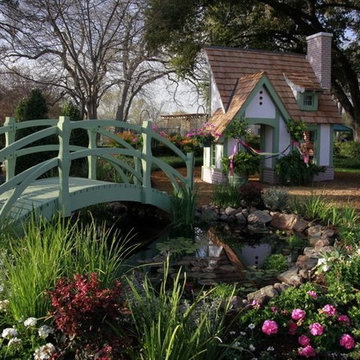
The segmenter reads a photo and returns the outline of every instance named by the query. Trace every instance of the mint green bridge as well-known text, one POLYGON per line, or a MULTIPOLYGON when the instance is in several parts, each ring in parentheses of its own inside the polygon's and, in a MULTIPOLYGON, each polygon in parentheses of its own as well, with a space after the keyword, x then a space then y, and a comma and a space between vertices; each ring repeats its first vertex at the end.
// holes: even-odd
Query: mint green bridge
POLYGON ((6 180, 0 187, 0 218, 21 219, 34 210, 48 218, 58 211, 68 217, 72 211, 91 205, 114 201, 132 201, 153 205, 170 213, 171 197, 167 193, 156 190, 151 185, 151 171, 153 163, 167 175, 175 191, 183 187, 191 190, 193 186, 193 177, 194 157, 192 153, 184 154, 168 140, 160 135, 152 129, 152 122, 145 122, 140 126, 112 120, 98 120, 70 121, 68 117, 61 117, 57 119, 50 119, 27 121, 19 123, 15 122, 13 118, 7 118, 4 126, 0 128, 0 133, 5 135, 6 145, 4 149, 0 150, 0 161, 5 165, 6 173, 6 180), (186 175, 183 175, 160 159, 153 156, 151 147, 152 141, 158 141, 172 150, 178 157, 182 159, 187 170, 186 175), (35 165, 16 175, 15 174, 16 159, 22 156, 49 151, 55 151, 55 157, 35 165), (137 149, 112 132, 110 128, 119 128, 130 131, 142 138, 142 150, 137 149), (97 179, 97 168, 100 162, 109 162, 116 172, 116 182, 102 181, 97 179), (87 158, 87 178, 70 177, 70 169, 72 161, 82 158, 87 158), (87 131, 88 137, 88 147, 70 145, 70 134, 76 129, 83 129, 87 131), (17 130, 34 126, 42 128, 38 131, 15 141, 17 130), (32 145, 38 141, 54 135, 58 137, 58 144, 46 145, 32 145), (117 146, 105 146, 98 147, 97 142, 98 138, 110 141, 117 146), (50 172, 55 177, 43 177, 50 172))

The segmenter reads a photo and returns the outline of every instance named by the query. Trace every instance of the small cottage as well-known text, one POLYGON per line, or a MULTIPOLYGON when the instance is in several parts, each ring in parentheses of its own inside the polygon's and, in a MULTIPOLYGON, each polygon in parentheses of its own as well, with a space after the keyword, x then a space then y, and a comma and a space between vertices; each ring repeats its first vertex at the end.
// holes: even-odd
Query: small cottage
MULTIPOLYGON (((334 179, 333 158, 333 126, 342 122, 338 109, 330 94, 331 82, 331 48, 332 34, 323 32, 307 37, 307 55, 299 54, 212 47, 204 49, 210 68, 211 110, 209 122, 218 134, 223 135, 228 126, 235 121, 246 121, 249 126, 258 129, 260 136, 260 151, 276 155, 263 158, 260 171, 260 179, 264 182, 273 183, 277 181, 274 170, 276 159, 289 152, 291 140, 287 125, 290 120, 300 120, 307 124, 306 133, 311 144, 312 158, 315 164, 325 167, 326 171, 318 174, 314 180, 319 181, 334 179)), ((236 141, 220 136, 217 142, 209 147, 204 148, 204 161, 202 169, 202 180, 211 183, 218 183, 226 181, 221 169, 221 158, 232 154, 236 141)))

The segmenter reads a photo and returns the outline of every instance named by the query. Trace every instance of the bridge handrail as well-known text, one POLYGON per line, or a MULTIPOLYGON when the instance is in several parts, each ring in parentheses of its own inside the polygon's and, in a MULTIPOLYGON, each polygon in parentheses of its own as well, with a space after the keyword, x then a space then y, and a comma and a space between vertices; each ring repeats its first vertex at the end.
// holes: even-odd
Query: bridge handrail
POLYGON ((193 167, 194 159, 192 153, 186 155, 168 140, 153 130, 151 122, 144 122, 142 126, 111 120, 96 120, 70 121, 68 117, 60 117, 58 121, 55 119, 35 120, 16 124, 13 118, 7 118, 4 127, 0 128, 0 134, 5 132, 6 142, 6 147, 0 151, 0 162, 5 161, 7 182, 0 186, 0 193, 16 188, 1 210, 0 215, 7 211, 30 183, 52 168, 57 167, 59 175, 59 202, 60 206, 67 215, 69 206, 69 178, 71 161, 81 158, 88 158, 88 177, 96 180, 96 163, 98 158, 102 158, 112 164, 124 183, 130 183, 126 171, 133 177, 134 183, 143 187, 145 196, 151 196, 151 170, 153 164, 157 165, 168 177, 173 185, 174 189, 179 190, 179 181, 191 189, 193 185, 193 167), (163 143, 185 162, 187 170, 187 176, 185 176, 164 162, 153 156, 151 147, 152 139, 163 143), (58 151, 58 156, 30 168, 15 176, 15 166, 17 157, 40 152, 43 151, 58 151), (142 135, 143 143, 141 151, 137 149, 117 135, 103 127, 119 127, 133 131, 142 135), (70 145, 70 133, 77 128, 87 130, 89 139, 88 147, 70 145), (102 148, 97 146, 97 138, 98 134, 105 136, 120 144, 121 148, 102 148), (15 136, 17 129, 44 125, 45 128, 16 141, 15 136), (58 135, 59 144, 29 146, 34 142, 51 135, 58 135), (114 156, 121 155, 134 158, 134 166, 130 166, 127 162, 114 156))

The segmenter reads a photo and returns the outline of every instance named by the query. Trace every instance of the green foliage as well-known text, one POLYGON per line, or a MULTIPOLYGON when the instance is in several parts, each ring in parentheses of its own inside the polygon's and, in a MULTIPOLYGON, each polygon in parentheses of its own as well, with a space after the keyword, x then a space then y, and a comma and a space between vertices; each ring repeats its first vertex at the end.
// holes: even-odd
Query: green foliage
POLYGON ((232 207, 236 208, 240 207, 241 203, 241 200, 239 196, 238 197, 239 191, 239 186, 234 185, 230 184, 216 184, 214 188, 213 197, 213 201, 214 205, 224 208, 228 207, 232 207))
POLYGON ((248 126, 247 122, 243 119, 241 120, 237 120, 235 119, 229 124, 224 133, 224 134, 226 138, 230 138, 239 139, 243 137, 247 134, 246 129, 247 131, 248 126))
POLYGON ((321 172, 325 170, 325 169, 314 164, 306 164, 303 159, 300 153, 296 150, 292 150, 290 153, 277 160, 275 166, 275 172, 278 177, 281 184, 288 185, 307 185, 311 184, 314 176, 321 172))
POLYGON ((281 211, 287 209, 288 205, 289 198, 288 193, 285 189, 275 188, 276 187, 272 187, 267 189, 263 191, 262 197, 264 204, 268 209, 275 211, 275 210, 279 210, 281 211))
POLYGON ((263 267, 265 270, 273 270, 278 272, 282 272, 286 270, 288 267, 287 259, 284 255, 280 254, 271 254, 266 258, 264 262, 263 267))
POLYGON ((18 104, 15 110, 15 116, 17 121, 20 122, 29 120, 33 120, 42 119, 46 118, 48 111, 48 107, 46 103, 46 100, 42 93, 39 89, 35 89, 31 91, 31 92, 28 98, 22 99, 18 104))
MULTIPOLYGON (((31 92, 27 98, 21 100, 18 104, 15 110, 16 117, 16 121, 21 122, 32 120, 38 120, 47 118, 48 109, 45 98, 40 90, 36 89, 31 91, 31 92)), ((16 160, 16 174, 20 173, 25 170, 43 161, 51 158, 57 154, 50 152, 41 152, 39 153, 31 154, 19 157, 16 160)), ((18 140, 41 130, 46 127, 32 127, 23 129, 19 129, 16 133, 16 140, 18 140)), ((57 136, 52 136, 37 141, 26 147, 53 144, 57 144, 58 142, 57 136)))
POLYGON ((337 157, 341 158, 356 159, 358 156, 360 152, 360 143, 358 142, 352 141, 348 141, 346 142, 334 142, 334 153, 337 157))
MULTIPOLYGON (((260 157, 256 155, 243 151, 238 151, 233 157, 233 168, 235 174, 249 176, 258 172, 260 163, 260 157)), ((222 169, 223 173, 228 174, 230 171, 230 157, 224 157, 221 159, 222 163, 222 169)))
POLYGON ((161 242, 156 244, 156 248, 160 251, 165 253, 172 258, 180 257, 186 255, 193 255, 201 244, 197 243, 191 238, 177 237, 179 238, 172 238, 166 241, 161 242))
POLYGON ((289 119, 286 124, 291 138, 293 140, 299 141, 303 139, 303 135, 305 130, 306 130, 306 125, 303 121, 297 120, 289 119))
POLYGON ((179 235, 183 235, 187 236, 192 237, 193 233, 194 218, 195 214, 196 204, 196 193, 193 189, 189 189, 183 186, 179 190, 174 192, 171 200, 172 224, 172 230, 173 236, 179 235))
POLYGON ((334 167, 337 169, 334 171, 338 171, 338 168, 343 169, 347 169, 360 170, 360 159, 356 158, 342 158, 338 157, 334 159, 334 167))
POLYGON ((306 218, 310 220, 316 220, 314 219, 322 220, 326 219, 328 215, 328 201, 321 195, 312 195, 310 196, 293 198, 291 202, 290 207, 293 212, 301 215, 306 218))
POLYGON ((185 291, 186 277, 181 281, 182 273, 179 271, 170 285, 169 266, 167 262, 164 266, 164 276, 158 291, 146 275, 140 288, 133 279, 127 279, 131 290, 129 297, 129 305, 132 317, 135 324, 142 359, 150 360, 167 359, 171 360, 200 359, 221 359, 224 349, 219 346, 225 326, 225 315, 229 307, 229 301, 207 302, 210 292, 202 292, 194 298, 192 303, 182 300, 185 291))

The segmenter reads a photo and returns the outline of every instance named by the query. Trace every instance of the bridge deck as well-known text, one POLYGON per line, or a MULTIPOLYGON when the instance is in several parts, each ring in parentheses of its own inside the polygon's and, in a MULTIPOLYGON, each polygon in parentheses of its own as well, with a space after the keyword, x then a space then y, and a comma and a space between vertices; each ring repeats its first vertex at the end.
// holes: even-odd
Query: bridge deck
MULTIPOLYGON (((104 202, 117 201, 133 201, 151 204, 159 207, 166 211, 170 210, 170 201, 168 195, 153 188, 149 196, 145 196, 144 188, 131 184, 115 183, 84 178, 69 177, 69 186, 70 204, 71 212, 82 207, 104 202)), ((59 182, 58 178, 46 178, 34 181, 31 185, 27 187, 12 207, 8 215, 12 218, 22 218, 34 210, 40 210, 45 217, 50 217, 58 207, 59 191, 59 182)), ((0 195, 0 206, 4 203, 13 191, 11 190, 0 195)))

